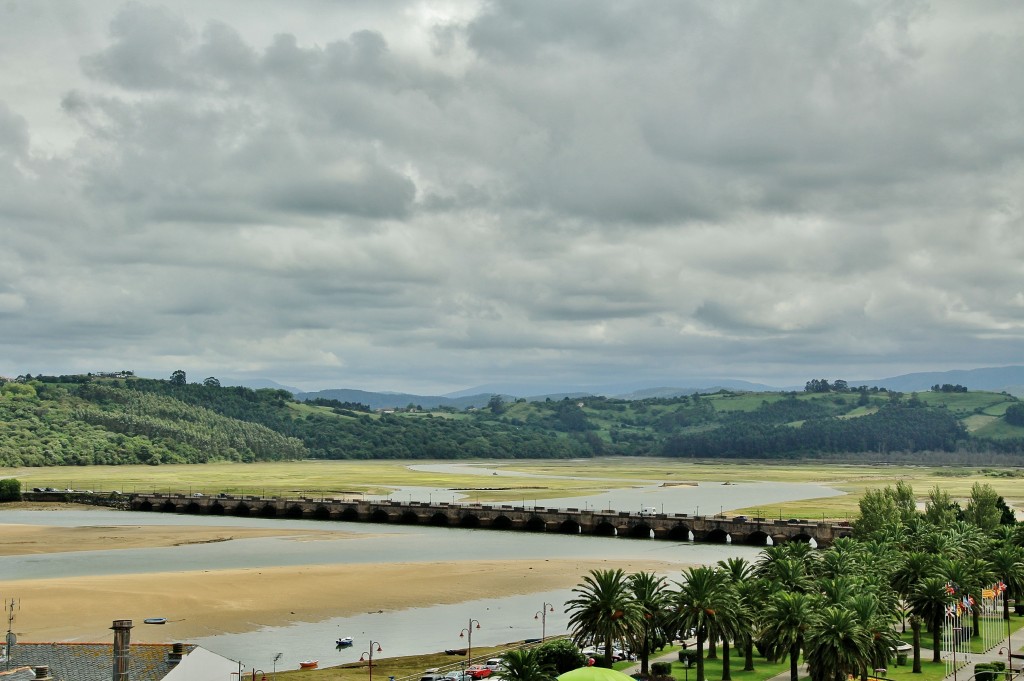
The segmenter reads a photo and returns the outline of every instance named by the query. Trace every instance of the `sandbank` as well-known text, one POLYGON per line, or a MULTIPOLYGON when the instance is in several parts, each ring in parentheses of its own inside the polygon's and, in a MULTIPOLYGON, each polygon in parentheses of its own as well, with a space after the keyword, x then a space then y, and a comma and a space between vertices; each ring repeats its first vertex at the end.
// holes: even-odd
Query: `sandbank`
POLYGON ((648 561, 586 559, 530 560, 514 561, 462 561, 451 563, 403 563, 328 565, 156 573, 31 580, 0 581, 0 595, 21 599, 14 629, 24 641, 109 641, 111 621, 131 618, 136 624, 131 640, 140 642, 183 641, 203 636, 256 630, 265 626, 285 626, 297 622, 317 622, 334 617, 461 602, 474 599, 532 593, 575 586, 591 568, 622 568, 628 572, 644 571, 677 572, 680 565, 648 561), (169 622, 161 626, 142 626, 143 618, 164 617, 169 622))
POLYGON ((20 555, 83 551, 165 547, 263 537, 290 537, 307 540, 317 539, 328 540, 370 536, 335 530, 304 530, 193 526, 88 525, 73 527, 65 527, 13 524, 0 524, 0 555, 20 555))

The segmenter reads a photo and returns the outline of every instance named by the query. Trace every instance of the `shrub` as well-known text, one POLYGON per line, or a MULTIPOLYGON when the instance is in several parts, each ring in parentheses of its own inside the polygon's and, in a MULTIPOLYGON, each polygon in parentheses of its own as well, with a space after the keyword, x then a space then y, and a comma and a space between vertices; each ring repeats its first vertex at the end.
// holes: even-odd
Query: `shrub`
POLYGON ((696 665, 698 654, 696 650, 683 649, 678 651, 678 656, 679 662, 685 665, 689 660, 689 666, 694 667, 696 665))
POLYGON ((538 661, 543 665, 552 665, 559 674, 584 666, 586 662, 586 656, 568 639, 557 639, 543 643, 537 649, 538 661))
POLYGON ((672 665, 670 662, 655 662, 650 665, 651 672, 654 676, 661 677, 670 676, 672 665))
POLYGON ((0 479, 0 502, 5 501, 17 501, 21 500, 21 485, 19 480, 12 478, 0 479))

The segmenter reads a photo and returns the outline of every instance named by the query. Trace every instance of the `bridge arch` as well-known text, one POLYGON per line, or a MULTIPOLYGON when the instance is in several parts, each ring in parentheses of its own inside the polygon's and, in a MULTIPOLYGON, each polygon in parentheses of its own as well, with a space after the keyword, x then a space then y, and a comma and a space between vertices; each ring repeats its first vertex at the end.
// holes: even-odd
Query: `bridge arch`
POLYGON ((407 510, 402 513, 399 519, 399 523, 404 524, 413 525, 418 524, 419 520, 419 516, 415 512, 411 510, 407 510))
POLYGON ((715 528, 708 532, 703 539, 703 541, 711 543, 728 543, 729 533, 725 530, 721 528, 715 528))
POLYGON ((225 515, 225 509, 223 505, 219 502, 214 502, 209 509, 209 514, 221 516, 225 515))
POLYGON ((151 512, 153 509, 152 503, 147 499, 140 504, 138 508, 140 511, 151 512))
POLYGON ((768 545, 769 536, 766 532, 759 530, 754 530, 745 536, 743 543, 748 545, 763 546, 768 545))
POLYGON ((341 519, 344 521, 354 522, 359 521, 359 517, 358 512, 356 508, 351 506, 347 506, 341 513, 341 519))
POLYGON ((331 510, 326 506, 322 505, 318 505, 314 511, 313 516, 314 519, 323 521, 330 520, 331 516, 331 510))
POLYGON ((579 534, 583 531, 581 525, 573 519, 567 519, 562 522, 558 529, 559 533, 568 534, 579 534))
POLYGON ((607 521, 602 521, 595 526, 594 529, 593 534, 597 536, 607 536, 605 537, 617 536, 617 529, 614 525, 607 521))
POLYGON ((448 516, 444 513, 440 512, 435 512, 431 517, 429 521, 430 525, 435 526, 441 527, 445 527, 449 525, 449 520, 448 516))
POLYGON ((191 515, 197 515, 201 513, 201 508, 197 502, 192 501, 185 507, 184 512, 191 515))
POLYGON ((480 518, 474 514, 466 514, 461 517, 459 521, 459 526, 468 529, 474 529, 480 527, 480 518))
POLYGON ((273 518, 277 517, 277 509, 272 505, 268 503, 261 508, 259 513, 260 517, 267 518, 273 518))
POLYGON ((533 532, 544 532, 546 529, 546 524, 544 520, 538 516, 534 515, 526 522, 526 530, 533 532))
POLYGON ((627 537, 637 539, 650 539, 653 535, 652 528, 645 523, 641 522, 630 527, 626 535, 627 537))
POLYGON ((505 515, 499 515, 491 522, 491 527, 498 530, 511 530, 513 527, 513 521, 505 515))
POLYGON ((684 524, 680 523, 671 528, 668 533, 668 539, 675 541, 685 542, 690 540, 691 529, 684 524))
POLYGON ((811 535, 804 533, 800 533, 789 537, 789 541, 795 542, 808 543, 810 542, 812 538, 811 535))
POLYGON ((390 520, 388 513, 382 509, 377 509, 372 512, 370 518, 371 522, 382 523, 388 523, 390 520))
POLYGON ((303 509, 298 504, 294 504, 288 508, 286 512, 286 517, 290 519, 302 519, 304 515, 303 509))
POLYGON ((166 500, 160 507, 160 511, 164 513, 172 513, 177 511, 177 506, 170 500, 166 500))
POLYGON ((233 510, 233 515, 241 517, 247 517, 251 515, 251 509, 249 505, 241 501, 233 510))

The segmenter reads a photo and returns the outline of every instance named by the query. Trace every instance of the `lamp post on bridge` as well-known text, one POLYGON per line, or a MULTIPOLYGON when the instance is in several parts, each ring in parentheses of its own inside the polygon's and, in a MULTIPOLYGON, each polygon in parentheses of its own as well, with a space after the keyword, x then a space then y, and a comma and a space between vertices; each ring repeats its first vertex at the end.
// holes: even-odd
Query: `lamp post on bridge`
POLYGON ((467 661, 470 665, 472 662, 472 636, 473 624, 476 623, 476 628, 480 629, 481 626, 479 620, 471 618, 469 620, 468 627, 462 630, 459 635, 460 638, 467 638, 468 647, 467 650, 467 661))
POLYGON ((544 602, 541 610, 536 613, 534 619, 540 619, 542 623, 542 635, 541 640, 542 644, 546 636, 546 613, 550 611, 553 613, 554 609, 552 603, 544 602))
POLYGON ((372 681, 372 674, 373 660, 374 646, 376 646, 376 652, 382 652, 382 648, 380 647, 380 643, 370 640, 369 643, 369 648, 368 652, 363 652, 360 657, 360 661, 364 661, 364 658, 368 660, 369 680, 372 681))

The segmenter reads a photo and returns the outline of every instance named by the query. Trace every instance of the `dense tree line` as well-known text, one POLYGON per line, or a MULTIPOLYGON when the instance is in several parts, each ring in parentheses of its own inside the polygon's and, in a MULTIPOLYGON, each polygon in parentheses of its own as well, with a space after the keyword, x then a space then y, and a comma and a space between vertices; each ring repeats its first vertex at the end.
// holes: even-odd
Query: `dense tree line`
MULTIPOLYGON (((767 396, 731 392, 635 400, 589 397, 507 402, 497 394, 485 408, 433 415, 413 407, 400 414, 374 413, 364 404, 321 399, 299 404, 288 391, 221 386, 215 376, 192 384, 180 370, 168 380, 140 379, 125 371, 102 375, 39 377, 22 376, 0 384, 0 465, 26 465, 206 462, 216 460, 250 461, 304 458, 555 458, 612 455, 641 455, 704 458, 856 458, 926 456, 945 463, 944 455, 1014 464, 1024 452, 1024 429, 1019 438, 1004 427, 985 437, 967 434, 953 409, 927 405, 915 394, 906 399, 899 393, 864 388, 837 393, 843 382, 828 383, 830 390, 767 396)), ((1003 420, 1010 428, 1024 426, 1024 405, 1008 404, 1003 420)), ((980 412, 972 396, 959 416, 980 412)), ((1011 401, 1013 397, 994 395, 998 400, 1011 401)))
POLYGON ((808 419, 798 428, 767 423, 734 421, 716 429, 674 436, 667 441, 662 450, 663 455, 678 457, 779 458, 796 457, 814 452, 884 452, 889 450, 904 451, 953 451, 967 433, 956 417, 947 410, 891 404, 872 414, 853 419, 829 418, 808 419))
POLYGON ((677 581, 642 572, 628 574, 621 570, 593 570, 578 584, 566 606, 575 643, 599 642, 604 666, 610 666, 613 648, 632 650, 641 658, 641 677, 650 677, 647 657, 673 639, 694 639, 696 648, 679 652, 696 663, 695 680, 707 679, 705 660, 720 659, 722 681, 730 680, 734 663, 751 672, 762 662, 789 662, 790 679, 797 681, 800 663, 806 664, 811 681, 843 681, 851 677, 865 680, 873 669, 890 667, 904 631, 911 644, 911 672, 923 673, 924 652, 942 672, 941 643, 948 608, 958 612, 956 625, 972 637, 980 637, 979 619, 986 590, 1006 589, 1001 616, 1009 620, 1009 599, 1024 594, 1024 533, 999 509, 999 499, 990 486, 976 483, 964 510, 937 487, 928 494, 924 512, 917 510, 919 500, 910 486, 900 482, 896 487, 870 491, 861 499, 861 514, 854 524, 854 537, 841 538, 823 552, 811 549, 808 544, 796 543, 766 547, 754 561, 734 558, 685 569, 677 581))

